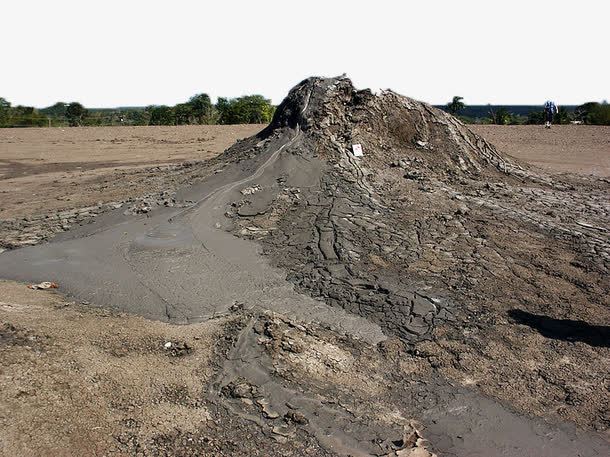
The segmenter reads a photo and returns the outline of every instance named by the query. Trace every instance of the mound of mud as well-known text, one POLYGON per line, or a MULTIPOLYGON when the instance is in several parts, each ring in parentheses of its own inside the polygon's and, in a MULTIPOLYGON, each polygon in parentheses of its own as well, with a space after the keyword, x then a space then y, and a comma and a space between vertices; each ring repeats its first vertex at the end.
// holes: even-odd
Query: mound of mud
POLYGON ((243 188, 227 209, 227 228, 240 237, 259 241, 275 266, 282 268, 299 291, 380 325, 386 335, 396 335, 409 344, 411 353, 424 358, 445 377, 466 385, 476 384, 481 391, 529 414, 559 417, 601 431, 609 429, 606 385, 597 384, 607 370, 610 278, 609 181, 570 175, 550 175, 506 157, 452 116, 430 106, 389 91, 378 94, 356 90, 347 78, 311 78, 296 86, 280 106, 271 125, 260 134, 229 149, 225 161, 271 160, 268 170, 243 188), (352 151, 355 144, 362 145, 363 155, 357 158, 352 151))
POLYGON ((236 145, 225 154, 234 161, 272 155, 273 168, 251 186, 242 190, 242 199, 234 202, 227 213, 236 234, 261 240, 276 264, 289 271, 289 278, 302 291, 380 324, 388 332, 413 341, 429 337, 437 321, 455 319, 456 309, 467 311, 471 301, 514 300, 513 283, 525 280, 531 288, 531 280, 518 275, 511 263, 529 265, 532 251, 548 241, 550 251, 579 244, 578 264, 602 277, 607 270, 609 257, 608 240, 603 228, 608 208, 599 192, 585 205, 567 196, 575 187, 529 171, 510 158, 503 156, 490 144, 453 117, 424 103, 387 91, 375 96, 370 90, 356 91, 348 78, 310 78, 295 87, 279 107, 271 125, 259 135, 236 145), (353 144, 363 147, 363 157, 354 156, 353 144))
POLYGON ((259 134, 239 142, 210 163, 194 166, 197 178, 170 196, 171 206, 146 201, 146 212, 121 208, 96 218, 94 223, 65 232, 48 244, 0 253, 0 277, 30 282, 53 281, 72 298, 181 325, 235 315, 238 322, 226 332, 227 351, 215 364, 219 375, 207 387, 207 401, 225 413, 228 430, 239 431, 229 418, 236 417, 283 446, 300 436, 331 453, 361 455, 425 455, 425 436, 440 455, 575 455, 605 455, 606 441, 594 432, 605 432, 610 424, 607 374, 610 370, 609 326, 610 256, 608 181, 586 177, 548 175, 506 157, 456 119, 425 104, 390 92, 357 91, 347 78, 310 78, 297 85, 280 105, 271 124, 259 134), (566 429, 566 419, 588 431, 566 429), (411 419, 421 420, 426 430, 411 426, 411 419))

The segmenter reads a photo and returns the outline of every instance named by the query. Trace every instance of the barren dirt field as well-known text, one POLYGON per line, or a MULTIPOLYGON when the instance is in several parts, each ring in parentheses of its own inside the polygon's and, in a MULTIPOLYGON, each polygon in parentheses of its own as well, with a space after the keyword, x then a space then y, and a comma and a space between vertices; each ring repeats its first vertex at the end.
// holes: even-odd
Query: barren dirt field
POLYGON ((606 177, 610 176, 610 126, 602 126, 556 125, 549 130, 540 125, 508 126, 486 125, 471 125, 470 128, 490 141, 501 151, 522 160, 550 171, 589 174, 606 177))
POLYGON ((392 92, 357 91, 347 78, 309 78, 293 88, 268 128, 254 137, 264 126, 164 127, 0 130, 0 310, 0 456, 212 456, 574 457, 604 457, 610 450, 610 346, 609 127, 563 126, 553 128, 473 126, 479 137, 449 115, 392 92), (53 280, 59 286, 37 291, 25 285, 53 280), (363 144, 364 157, 353 155, 352 144, 363 144))
POLYGON ((0 129, 0 193, 3 197, 0 204, 0 219, 21 217, 47 211, 94 205, 98 203, 128 198, 148 192, 150 171, 144 168, 161 167, 186 161, 202 161, 218 155, 239 139, 247 137, 262 129, 263 125, 238 125, 234 126, 185 126, 45 128, 0 129))
MULTIPOLYGON (((155 191, 154 179, 159 170, 148 169, 191 161, 206 160, 219 154, 239 139, 245 138, 261 130, 264 125, 239 125, 235 126, 111 127, 17 129, 0 129, 0 196, 0 219, 20 218, 54 210, 62 210, 95 205, 128 198, 155 191)), ((472 129, 496 145, 501 151, 540 167, 559 172, 573 172, 610 177, 610 127, 584 126, 556 126, 547 131, 541 126, 494 126, 472 125, 472 129)))

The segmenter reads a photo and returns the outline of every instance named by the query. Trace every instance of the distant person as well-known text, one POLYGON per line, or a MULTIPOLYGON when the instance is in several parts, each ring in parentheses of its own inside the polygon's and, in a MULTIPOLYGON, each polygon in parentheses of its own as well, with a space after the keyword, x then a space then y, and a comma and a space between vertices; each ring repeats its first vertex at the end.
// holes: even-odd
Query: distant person
POLYGON ((554 102, 549 100, 545 102, 544 106, 545 122, 545 127, 547 128, 551 128, 551 125, 553 121, 554 115, 558 113, 558 109, 554 102))

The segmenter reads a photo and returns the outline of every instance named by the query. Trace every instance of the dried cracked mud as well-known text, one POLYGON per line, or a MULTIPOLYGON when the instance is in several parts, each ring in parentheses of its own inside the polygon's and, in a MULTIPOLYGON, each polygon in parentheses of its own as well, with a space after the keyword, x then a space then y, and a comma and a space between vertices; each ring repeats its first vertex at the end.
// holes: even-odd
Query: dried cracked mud
MULTIPOLYGON (((213 405, 228 430, 250 430, 260 447, 236 449, 233 454, 286 455, 289 451, 314 455, 599 456, 608 454, 610 345, 608 196, 609 182, 603 178, 548 174, 505 156, 450 115, 387 90, 378 95, 354 89, 348 78, 309 78, 295 87, 278 109, 271 125, 255 136, 241 141, 208 163, 195 165, 201 178, 159 201, 138 201, 98 216, 92 223, 60 234, 49 243, 0 253, 0 277, 21 281, 56 281, 70 298, 174 324, 200 325, 223 318, 224 349, 218 351, 202 402, 213 405), (365 155, 356 158, 351 145, 362 144, 365 155)), ((178 437, 166 447, 130 448, 129 452, 196 455, 197 448, 182 448, 178 437)))

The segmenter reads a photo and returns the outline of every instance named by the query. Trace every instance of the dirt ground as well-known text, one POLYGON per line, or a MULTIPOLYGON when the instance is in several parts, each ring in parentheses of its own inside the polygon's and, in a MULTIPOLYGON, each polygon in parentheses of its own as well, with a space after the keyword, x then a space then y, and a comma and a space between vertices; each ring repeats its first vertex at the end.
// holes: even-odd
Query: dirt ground
MULTIPOLYGON (((8 248, 36 243, 104 212, 107 204, 125 207, 124 219, 154 226, 173 211, 199 215, 200 225, 174 235, 164 225, 155 248, 164 256, 152 258, 127 245, 128 225, 117 225, 121 261, 130 256, 131 267, 155 279, 159 296, 174 290, 173 304, 210 302, 210 297, 197 297, 188 275, 214 269, 229 251, 217 220, 242 239, 231 239, 230 247, 248 253, 244 239, 257 241, 274 266, 281 267, 298 291, 379 324, 390 338, 375 344, 328 326, 300 320, 264 305, 236 302, 204 322, 181 326, 99 308, 50 290, 35 291, 18 282, 0 280, 0 455, 385 455, 419 457, 438 455, 599 456, 608 449, 608 373, 607 230, 607 181, 576 176, 559 179, 508 164, 490 146, 449 123, 462 150, 460 161, 450 154, 457 149, 438 128, 446 118, 425 124, 426 109, 413 105, 408 115, 390 93, 382 104, 338 82, 346 90, 326 99, 326 81, 295 94, 294 104, 279 121, 276 134, 239 143, 223 157, 213 158, 237 139, 255 133, 264 126, 0 130, 1 193, 0 242, 8 248), (346 150, 354 140, 376 151, 361 162, 318 155, 318 151, 346 150), (193 195, 219 192, 209 199, 171 196, 172 189, 190 183, 193 195), (396 116, 398 128, 390 130, 373 115, 378 112, 396 116), (215 264, 179 264, 213 255, 215 264), (310 131, 290 123, 299 111, 310 131), (415 143, 413 126, 430 137, 415 143), (148 200, 125 202, 144 194, 155 194, 149 207, 148 200), (209 161, 201 166, 180 166, 183 160, 209 161), (205 242, 191 244, 189 233, 204 235, 205 242), (167 278, 176 270, 172 288, 157 280, 167 278), (483 169, 482 175, 463 173, 467 167, 483 169), (383 200, 373 199, 371 185, 383 200), (198 187, 204 177, 211 187, 198 187), (323 159, 333 165, 315 165, 323 159)), ((609 127, 559 126, 547 131, 538 126, 472 126, 503 152, 552 171, 609 176, 609 127)), ((26 251, 26 265, 48 269, 50 255, 43 245, 26 251)), ((71 232, 82 250, 96 242, 97 229, 84 227, 71 232)), ((263 293, 273 299, 274 286, 261 281, 263 293)), ((74 248, 61 253, 68 269, 74 248)), ((253 254, 252 271, 266 272, 253 254)), ((20 250, 2 254, 19 263, 20 250)), ((242 254, 226 263, 245 266, 242 254)), ((220 274, 233 279, 233 268, 226 267, 220 274)))
POLYGON ((473 125, 469 128, 487 139, 497 147, 500 151, 550 171, 559 172, 573 172, 606 177, 610 176, 610 126, 557 125, 548 130, 539 125, 511 126, 483 125, 473 125))
MULTIPOLYGON (((385 398, 399 379, 383 379, 377 369, 388 358, 396 357, 399 348, 388 345, 378 348, 345 339, 337 341, 333 333, 314 326, 304 327, 281 317, 247 312, 239 308, 203 323, 186 326, 173 325, 76 303, 51 290, 32 290, 20 283, 0 280, 0 456, 7 456, 270 456, 333 456, 317 443, 322 442, 340 454, 350 454, 349 438, 329 432, 336 427, 355 428, 359 422, 352 418, 348 423, 338 410, 340 406, 355 416, 366 417, 366 432, 376 428, 378 436, 361 436, 376 455, 433 457, 420 433, 420 424, 389 409, 385 398), (267 370, 283 381, 254 386, 234 374, 257 372, 259 377, 267 370), (235 357, 229 349, 247 337, 250 350, 235 357), (328 428, 314 432, 305 428, 320 417, 328 428), (326 384, 331 378, 336 389, 326 384), (252 419, 262 411, 262 419, 252 419)), ((427 371, 424 361, 404 354, 401 382, 413 372, 427 371)))
POLYGON ((3 431, 0 438, 0 455, 101 455, 121 444, 118 429, 128 432, 145 423, 154 429, 154 434, 171 432, 177 427, 190 431, 211 420, 210 413, 190 397, 199 393, 212 373, 208 370, 214 344, 216 322, 187 327, 175 327, 134 317, 119 316, 66 301, 60 294, 30 290, 25 285, 1 281, 0 286, 0 352, 2 356, 0 417, 3 431), (187 338, 195 355, 187 358, 174 357, 164 346, 166 342, 182 342, 187 338))
POLYGON ((237 140, 251 135, 265 127, 261 125, 215 126, 190 126, 102 127, 0 129, 0 219, 8 219, 95 205, 142 195, 151 191, 150 167, 162 167, 187 161, 202 161, 218 155, 237 140))
MULTIPOLYGON (((0 219, 12 219, 124 200, 157 190, 155 178, 159 171, 148 168, 190 161, 206 160, 219 154, 239 139, 245 138, 261 130, 264 125, 239 125, 233 126, 121 127, 46 128, 34 129, 0 129, 0 196, 0 219)), ((610 177, 610 127, 582 126, 556 126, 547 131, 540 126, 494 126, 472 125, 472 129, 494 143, 501 151, 540 167, 559 172, 574 172, 610 177)))

